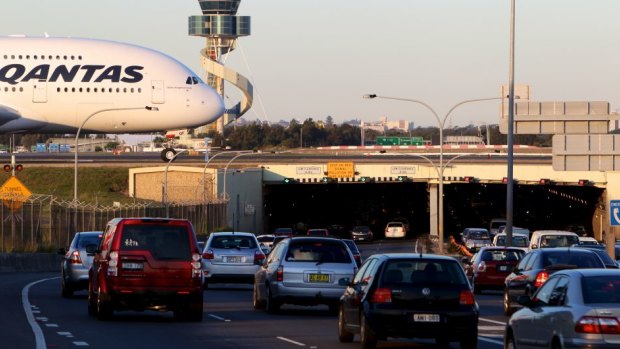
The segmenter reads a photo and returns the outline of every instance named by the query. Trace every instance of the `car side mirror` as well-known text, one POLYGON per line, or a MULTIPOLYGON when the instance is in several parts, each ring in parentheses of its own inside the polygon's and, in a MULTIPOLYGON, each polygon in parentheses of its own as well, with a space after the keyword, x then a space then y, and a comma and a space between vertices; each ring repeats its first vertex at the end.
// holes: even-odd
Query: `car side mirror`
POLYGON ((98 245, 94 244, 87 244, 85 248, 87 255, 92 255, 96 254, 98 249, 98 245))
POLYGON ((538 245, 534 244, 531 246, 531 249, 537 249, 538 247, 538 245))
POLYGON ((61 255, 65 255, 67 251, 67 249, 65 248, 60 248, 57 250, 57 254, 61 255))
POLYGON ((351 286, 351 282, 349 278, 345 277, 346 278, 340 278, 338 281, 338 285, 341 286, 351 286))
POLYGON ((520 295, 517 300, 518 304, 522 305, 522 306, 530 308, 531 307, 536 303, 528 296, 526 295, 520 295))

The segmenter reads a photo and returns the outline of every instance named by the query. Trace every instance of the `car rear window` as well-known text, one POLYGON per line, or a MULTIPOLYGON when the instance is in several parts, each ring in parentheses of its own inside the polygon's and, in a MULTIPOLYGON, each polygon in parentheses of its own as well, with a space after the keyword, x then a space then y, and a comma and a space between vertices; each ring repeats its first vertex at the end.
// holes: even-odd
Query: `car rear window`
POLYGON ((575 244, 579 244, 578 236, 566 235, 543 235, 540 239, 540 248, 551 247, 567 247, 571 246, 575 244))
POLYGON ((582 278, 582 290, 584 299, 584 303, 588 304, 591 303, 616 303, 620 302, 620 279, 616 276, 591 276, 582 278))
POLYGON ((327 241, 305 241, 301 242, 292 242, 289 247, 286 257, 286 261, 295 262, 340 263, 351 263, 352 261, 349 253, 344 243, 327 241))
MULTIPOLYGON (((517 247, 527 247, 528 245, 528 241, 526 237, 517 235, 513 235, 512 238, 512 246, 517 247)), ((496 243, 497 246, 505 246, 506 242, 506 236, 498 236, 496 243)))
POLYGON ((231 235, 227 235, 225 236, 216 236, 212 239, 210 247, 213 248, 227 249, 236 248, 238 249, 243 248, 248 248, 252 249, 257 248, 255 241, 251 236, 231 235))
POLYGON ((488 262, 493 261, 516 261, 520 260, 524 252, 515 250, 485 250, 481 256, 482 261, 488 262))
POLYGON ((605 268, 599 257, 594 253, 579 253, 576 251, 565 251, 555 252, 547 251, 544 255, 542 260, 543 262, 543 266, 546 267, 557 265, 568 265, 575 268, 605 268))
POLYGON ((467 281, 463 272, 462 268, 458 263, 446 260, 392 260, 387 263, 382 276, 382 284, 385 285, 400 283, 423 286, 421 285, 438 284, 466 285, 467 281))
POLYGON ((98 234, 100 235, 80 235, 78 242, 78 249, 83 249, 88 245, 92 244, 99 245, 101 238, 102 234, 98 234))
POLYGON ((132 224, 123 226, 120 248, 121 251, 143 250, 150 251, 154 258, 161 260, 191 260, 191 253, 189 233, 186 227, 182 226, 143 224, 132 224))
POLYGON ((470 232, 468 236, 469 239, 490 239, 490 237, 489 233, 480 231, 472 231, 474 232, 470 232))
POLYGON ((394 223, 389 223, 388 222, 387 227, 402 227, 405 225, 402 223, 398 222, 392 222, 394 223))

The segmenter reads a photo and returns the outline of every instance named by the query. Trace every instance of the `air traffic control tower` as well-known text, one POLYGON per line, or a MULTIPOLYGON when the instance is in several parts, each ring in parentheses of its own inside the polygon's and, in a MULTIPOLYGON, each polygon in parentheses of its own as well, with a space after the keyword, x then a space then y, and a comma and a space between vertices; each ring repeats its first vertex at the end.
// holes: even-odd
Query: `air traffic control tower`
MULTIPOLYGON (((201 64, 205 70, 207 83, 213 87, 224 97, 224 81, 231 83, 241 90, 243 95, 241 101, 227 110, 215 123, 215 127, 219 133, 223 133, 224 126, 240 117, 250 109, 253 99, 253 86, 245 77, 226 67, 222 63, 222 56, 235 49, 237 38, 250 35, 250 16, 236 16, 241 0, 198 0, 203 16, 189 16, 189 35, 206 37, 206 46, 201 52, 201 64)), ((204 133, 213 126, 206 125, 195 130, 195 133, 204 133)))

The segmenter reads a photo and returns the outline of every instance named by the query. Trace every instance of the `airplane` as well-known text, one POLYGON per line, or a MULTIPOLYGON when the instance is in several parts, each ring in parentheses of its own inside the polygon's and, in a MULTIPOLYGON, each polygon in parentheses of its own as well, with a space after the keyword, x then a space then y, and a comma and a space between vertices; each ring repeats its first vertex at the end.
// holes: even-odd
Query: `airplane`
MULTIPOLYGON (((156 132, 201 126, 216 121, 224 112, 224 102, 220 95, 183 64, 166 54, 147 48, 131 44, 98 39, 53 37, 0 36, 0 133, 95 133, 109 133, 114 134, 156 132)), ((176 154, 173 148, 167 148, 162 151, 162 160, 169 161, 176 154)))

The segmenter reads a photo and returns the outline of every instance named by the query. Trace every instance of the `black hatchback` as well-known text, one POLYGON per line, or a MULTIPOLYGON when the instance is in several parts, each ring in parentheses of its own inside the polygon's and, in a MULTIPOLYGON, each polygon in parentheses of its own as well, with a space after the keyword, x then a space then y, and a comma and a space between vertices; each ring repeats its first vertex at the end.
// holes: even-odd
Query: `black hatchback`
POLYGON ((428 254, 395 253, 373 255, 368 258, 348 286, 340 300, 338 323, 338 334, 340 342, 352 342, 355 334, 359 334, 362 348, 375 348, 378 340, 385 340, 389 337, 412 338, 433 338, 439 346, 446 347, 451 341, 459 341, 462 349, 476 349, 477 343, 479 309, 463 269, 458 261, 451 257, 428 254))
POLYGON ((596 253, 584 248, 564 247, 558 247, 554 248, 543 248, 533 250, 525 255, 511 273, 506 277, 503 298, 503 309, 505 315, 510 315, 522 306, 518 302, 518 298, 523 295, 531 297, 538 288, 556 271, 565 269, 586 268, 606 268, 605 264, 596 253))

